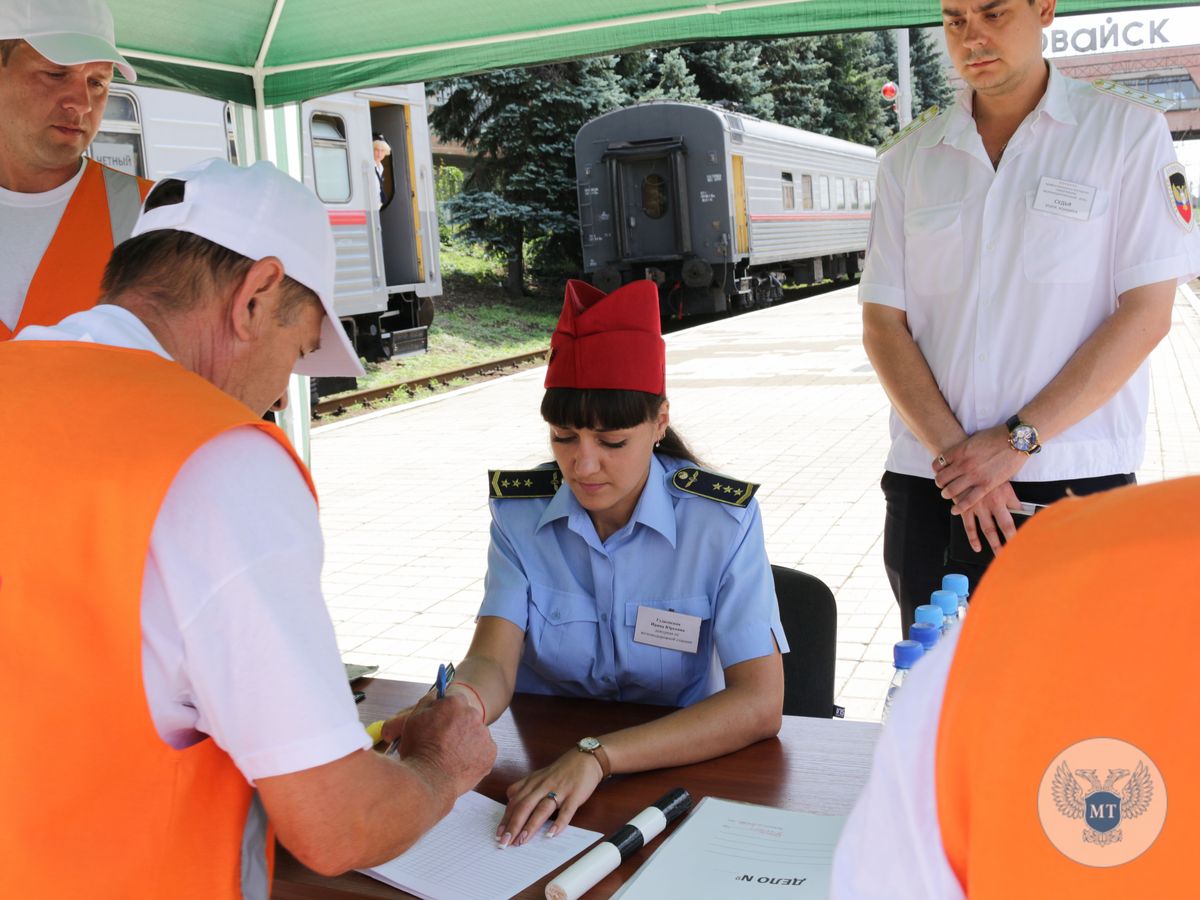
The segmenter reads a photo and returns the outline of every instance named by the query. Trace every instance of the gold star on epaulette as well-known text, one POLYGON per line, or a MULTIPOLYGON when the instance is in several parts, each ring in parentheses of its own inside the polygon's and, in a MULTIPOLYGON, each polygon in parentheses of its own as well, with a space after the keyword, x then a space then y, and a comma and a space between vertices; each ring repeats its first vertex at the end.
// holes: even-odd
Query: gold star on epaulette
POLYGON ((488 470, 490 497, 494 499, 528 499, 553 497, 563 482, 560 470, 556 466, 529 470, 488 470))
POLYGON ((935 105, 926 109, 911 121, 908 125, 901 129, 881 143, 876 149, 877 157, 881 156, 888 150, 937 117, 940 111, 939 107, 935 105))
POLYGON ((686 493, 739 507, 745 507, 760 485, 715 475, 693 466, 687 466, 676 471, 669 482, 676 489, 686 493))
POLYGON ((1097 79, 1092 82, 1093 87, 1099 91, 1164 112, 1175 106, 1175 101, 1153 94, 1147 93, 1120 83, 1104 79, 1097 79))

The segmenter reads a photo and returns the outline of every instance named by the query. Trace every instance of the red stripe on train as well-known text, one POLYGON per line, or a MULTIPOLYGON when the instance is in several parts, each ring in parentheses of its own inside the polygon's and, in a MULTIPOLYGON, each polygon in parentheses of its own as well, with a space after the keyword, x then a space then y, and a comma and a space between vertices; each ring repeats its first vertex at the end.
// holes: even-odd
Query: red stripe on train
POLYGON ((367 215, 366 211, 358 211, 336 212, 330 211, 328 215, 331 226, 354 225, 365 225, 367 221, 367 215))
POLYGON ((749 216, 752 221, 797 221, 808 220, 812 221, 833 220, 861 220, 870 218, 870 213, 848 213, 846 214, 814 215, 806 214, 757 214, 749 216))

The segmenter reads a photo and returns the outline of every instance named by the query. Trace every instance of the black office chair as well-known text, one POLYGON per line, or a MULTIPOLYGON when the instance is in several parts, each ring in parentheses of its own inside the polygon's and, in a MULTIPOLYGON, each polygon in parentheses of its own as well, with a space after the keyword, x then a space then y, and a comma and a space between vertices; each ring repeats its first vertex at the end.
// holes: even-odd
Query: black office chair
POLYGON ((785 677, 783 714, 827 718, 835 716, 834 693, 837 619, 834 594, 825 583, 816 577, 794 569, 773 565, 772 569, 782 625, 791 651, 782 657, 785 677))

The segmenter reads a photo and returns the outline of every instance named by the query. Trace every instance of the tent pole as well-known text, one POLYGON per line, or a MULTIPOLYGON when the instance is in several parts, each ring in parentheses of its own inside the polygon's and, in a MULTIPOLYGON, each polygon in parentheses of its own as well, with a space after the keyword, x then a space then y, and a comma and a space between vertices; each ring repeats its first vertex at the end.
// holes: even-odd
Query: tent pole
MULTIPOLYGON (((287 391, 287 408, 275 414, 277 423, 288 437, 297 453, 307 466, 311 464, 310 430, 311 402, 309 379, 305 376, 292 375, 289 379, 287 391)), ((268 140, 268 120, 265 102, 265 73, 261 67, 256 67, 253 76, 255 100, 255 120, 260 159, 266 159, 279 167, 279 149, 277 144, 268 140)))

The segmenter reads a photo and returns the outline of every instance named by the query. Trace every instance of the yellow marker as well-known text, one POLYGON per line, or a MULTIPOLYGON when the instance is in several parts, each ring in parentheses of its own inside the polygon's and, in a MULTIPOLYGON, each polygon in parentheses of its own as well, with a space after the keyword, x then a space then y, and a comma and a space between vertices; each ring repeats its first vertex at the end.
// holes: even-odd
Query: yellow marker
POLYGON ((379 743, 382 739, 382 729, 385 723, 385 720, 378 720, 366 726, 366 731, 371 738, 373 743, 379 743))

